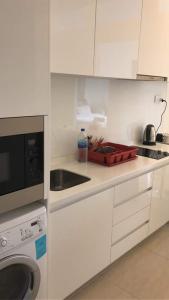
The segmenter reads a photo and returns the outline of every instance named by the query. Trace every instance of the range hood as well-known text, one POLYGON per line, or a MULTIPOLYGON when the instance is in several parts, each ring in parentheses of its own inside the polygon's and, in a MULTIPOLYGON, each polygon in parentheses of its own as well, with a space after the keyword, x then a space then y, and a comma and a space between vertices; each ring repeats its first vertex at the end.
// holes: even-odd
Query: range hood
POLYGON ((137 74, 136 79, 136 80, 151 81, 165 81, 163 82, 167 81, 167 77, 157 76, 147 75, 137 74))

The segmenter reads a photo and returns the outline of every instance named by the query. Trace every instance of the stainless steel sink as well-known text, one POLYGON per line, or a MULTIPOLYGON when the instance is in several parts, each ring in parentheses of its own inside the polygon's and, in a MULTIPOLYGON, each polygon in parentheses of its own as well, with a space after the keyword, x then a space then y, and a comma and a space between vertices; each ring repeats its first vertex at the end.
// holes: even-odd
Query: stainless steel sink
POLYGON ((81 184, 90 180, 92 180, 91 179, 82 175, 77 174, 63 169, 55 169, 57 170, 52 170, 50 173, 50 190, 53 191, 59 191, 81 184))

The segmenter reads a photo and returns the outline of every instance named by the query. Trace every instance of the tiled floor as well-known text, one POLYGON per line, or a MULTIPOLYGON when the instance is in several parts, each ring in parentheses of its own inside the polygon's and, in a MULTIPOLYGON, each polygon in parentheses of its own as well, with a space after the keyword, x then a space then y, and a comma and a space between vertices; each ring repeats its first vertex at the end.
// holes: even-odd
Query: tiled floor
POLYGON ((129 299, 159 299, 157 300, 165 299, 169 299, 169 223, 162 228, 129 252, 113 264, 102 274, 96 277, 85 286, 80 289, 70 297, 67 299, 72 300, 80 300, 87 299, 85 300, 122 299, 120 300, 129 299))

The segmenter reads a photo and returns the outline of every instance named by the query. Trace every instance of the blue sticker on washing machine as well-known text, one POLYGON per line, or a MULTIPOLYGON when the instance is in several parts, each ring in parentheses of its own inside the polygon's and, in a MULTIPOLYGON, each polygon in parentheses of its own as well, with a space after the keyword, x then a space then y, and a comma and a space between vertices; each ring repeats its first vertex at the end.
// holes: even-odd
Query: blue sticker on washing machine
POLYGON ((44 235, 35 241, 36 255, 36 259, 40 259, 46 252, 46 235, 44 235))

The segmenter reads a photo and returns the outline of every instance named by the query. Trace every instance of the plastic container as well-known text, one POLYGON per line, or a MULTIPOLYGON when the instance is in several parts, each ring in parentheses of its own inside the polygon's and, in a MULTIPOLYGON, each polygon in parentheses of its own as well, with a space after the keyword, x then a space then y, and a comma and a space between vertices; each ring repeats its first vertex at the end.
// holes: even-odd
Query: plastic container
POLYGON ((82 127, 79 135, 78 138, 78 161, 81 162, 87 162, 88 158, 88 139, 85 133, 85 129, 83 128, 82 127))
POLYGON ((137 147, 133 146, 129 146, 118 144, 107 142, 108 143, 103 143, 100 145, 99 146, 99 150, 102 146, 105 149, 107 147, 111 148, 112 146, 113 150, 112 153, 102 153, 105 151, 99 152, 98 151, 98 147, 93 147, 89 149, 88 156, 88 160, 93 162, 96 163, 107 166, 112 166, 129 161, 137 158, 137 151, 138 151, 137 147))

